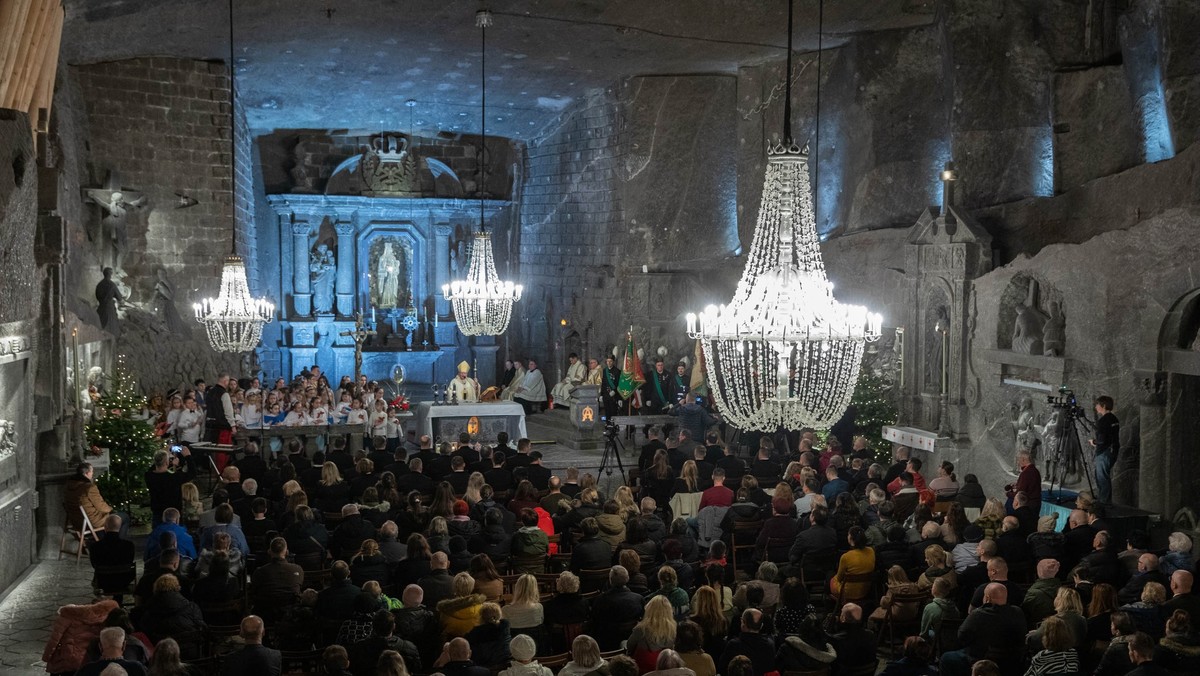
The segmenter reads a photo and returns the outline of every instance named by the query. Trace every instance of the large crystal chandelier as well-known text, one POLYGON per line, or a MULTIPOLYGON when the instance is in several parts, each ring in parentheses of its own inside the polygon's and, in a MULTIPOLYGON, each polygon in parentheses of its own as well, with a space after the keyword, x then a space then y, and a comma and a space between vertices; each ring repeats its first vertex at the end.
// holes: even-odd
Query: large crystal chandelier
MULTIPOLYGON (((236 253, 237 212, 236 198, 231 201, 231 218, 234 236, 234 252, 225 259, 220 289, 217 298, 206 298, 193 305, 196 319, 205 326, 210 344, 215 351, 243 353, 254 349, 260 341, 263 325, 272 321, 275 306, 267 300, 253 298, 249 289, 244 262, 236 253)), ((236 95, 235 84, 233 3, 229 1, 230 88, 230 135, 231 177, 237 177, 237 159, 234 118, 236 95)), ((231 189, 236 190, 235 183, 231 178, 231 189)))
POLYGON ((790 139, 791 34, 792 9, 789 2, 789 46, 783 142, 770 147, 759 216, 746 265, 731 303, 686 316, 688 335, 700 341, 709 370, 713 400, 727 421, 745 430, 775 431, 779 426, 794 430, 802 427, 827 428, 841 418, 849 404, 859 374, 865 343, 879 339, 882 318, 861 307, 837 302, 821 257, 809 180, 808 152, 790 139))
POLYGON ((476 15, 476 25, 481 31, 481 140, 479 192, 480 228, 468 253, 468 279, 453 281, 442 286, 444 297, 452 302, 457 325, 463 333, 470 336, 483 335, 499 335, 507 329, 512 313, 513 304, 521 298, 522 286, 500 279, 496 271, 491 240, 484 227, 484 202, 483 189, 486 177, 485 147, 486 141, 486 28, 492 25, 492 14, 487 10, 479 10, 476 15))

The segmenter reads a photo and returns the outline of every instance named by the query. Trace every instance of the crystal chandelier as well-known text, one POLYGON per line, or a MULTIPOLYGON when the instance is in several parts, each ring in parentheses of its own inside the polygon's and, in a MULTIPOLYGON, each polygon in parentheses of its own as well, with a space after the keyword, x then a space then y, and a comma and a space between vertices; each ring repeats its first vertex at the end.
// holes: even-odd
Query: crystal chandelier
MULTIPOLYGON (((248 285, 244 261, 236 253, 236 235, 237 213, 236 198, 231 201, 231 215, 234 237, 234 252, 225 259, 219 293, 216 298, 206 298, 193 305, 196 319, 205 326, 210 345, 218 352, 244 353, 254 349, 260 341, 263 325, 272 321, 275 306, 267 300, 253 298, 248 285)), ((230 125, 231 177, 237 177, 237 161, 234 116, 236 98, 233 29, 233 2, 229 1, 230 58, 230 125)), ((236 190, 235 181, 231 179, 231 189, 236 190)))
POLYGON ((274 305, 265 299, 256 299, 251 297, 244 264, 240 256, 228 256, 225 261, 219 294, 216 299, 207 298, 193 305, 197 320, 205 325, 210 344, 215 350, 223 352, 248 352, 259 344, 263 325, 271 321, 274 311, 274 305))
POLYGON ((509 281, 501 281, 496 271, 491 240, 484 228, 484 203, 483 188, 486 176, 485 152, 486 139, 486 28, 492 25, 492 14, 487 10, 479 10, 476 15, 476 26, 481 29, 482 62, 481 73, 481 142, 479 191, 480 227, 468 252, 468 271, 466 280, 456 280, 442 286, 444 297, 452 302, 457 326, 466 335, 499 335, 507 329, 512 313, 513 304, 521 299, 522 286, 509 281))
POLYGON ((845 414, 858 379, 865 343, 879 339, 882 318, 861 307, 837 302, 821 257, 809 180, 808 153, 790 139, 791 31, 792 9, 789 2, 789 45, 783 140, 769 149, 761 206, 747 263, 730 304, 687 315, 687 335, 700 341, 712 380, 711 386, 714 402, 727 421, 744 430, 774 431, 780 426, 793 430, 803 427, 828 428, 845 414))

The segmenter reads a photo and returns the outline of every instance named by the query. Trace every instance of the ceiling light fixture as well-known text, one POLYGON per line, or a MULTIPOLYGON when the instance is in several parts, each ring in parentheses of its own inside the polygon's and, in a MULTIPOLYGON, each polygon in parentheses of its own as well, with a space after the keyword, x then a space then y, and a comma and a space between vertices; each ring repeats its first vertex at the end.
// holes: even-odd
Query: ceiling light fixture
POLYGON ((274 305, 267 300, 253 298, 248 283, 244 261, 236 252, 237 216, 236 199, 237 161, 235 111, 236 92, 235 81, 233 2, 230 0, 228 10, 229 15, 230 123, 230 142, 231 164, 230 184, 231 192, 232 254, 225 259, 218 296, 206 298, 193 305, 196 319, 205 326, 210 345, 218 352, 244 353, 254 349, 259 343, 263 326, 273 319, 274 305))
POLYGON ((465 335, 499 335, 508 328, 514 303, 520 300, 523 287, 510 281, 501 281, 495 267, 491 238, 485 229, 484 202, 484 189, 487 174, 486 159, 486 29, 492 25, 492 13, 486 9, 476 12, 476 25, 481 30, 481 141, 479 159, 479 181, 478 188, 480 219, 479 229, 469 250, 467 279, 453 281, 442 286, 444 297, 452 303, 457 326, 465 335))
MULTIPOLYGON (((686 316, 688 336, 700 341, 712 380, 711 387, 715 404, 728 422, 742 429, 775 432, 780 426, 792 430, 807 426, 824 430, 841 418, 849 404, 859 374, 865 343, 879 339, 882 318, 863 307, 837 303, 823 263, 816 230, 814 200, 809 186, 808 149, 799 147, 791 136, 791 92, 793 0, 789 0, 788 41, 783 138, 769 149, 762 199, 750 254, 731 303, 686 316)), ((820 55, 823 20, 823 0, 819 9, 816 133, 819 142, 820 55)))

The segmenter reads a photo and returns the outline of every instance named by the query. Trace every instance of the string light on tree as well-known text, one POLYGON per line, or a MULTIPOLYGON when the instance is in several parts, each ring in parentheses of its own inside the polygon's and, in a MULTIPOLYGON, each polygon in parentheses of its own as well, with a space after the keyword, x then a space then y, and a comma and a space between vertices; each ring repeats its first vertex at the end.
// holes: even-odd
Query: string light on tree
POLYGON ((118 509, 130 513, 135 509, 148 505, 149 493, 143 475, 152 465, 154 454, 165 447, 161 438, 156 435, 154 425, 149 421, 138 418, 134 415, 146 408, 146 400, 125 365, 123 357, 119 356, 113 373, 104 392, 95 404, 97 419, 86 426, 85 433, 92 453, 108 450, 109 468, 95 480, 106 501, 118 509))

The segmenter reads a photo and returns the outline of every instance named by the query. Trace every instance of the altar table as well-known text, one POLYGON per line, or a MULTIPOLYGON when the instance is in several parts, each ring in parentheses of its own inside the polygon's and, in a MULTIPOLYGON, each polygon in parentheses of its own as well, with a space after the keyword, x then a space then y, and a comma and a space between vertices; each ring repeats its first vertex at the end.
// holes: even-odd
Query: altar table
POLYGON ((446 440, 456 442, 460 433, 467 432, 482 442, 494 443, 499 432, 507 432, 511 442, 527 437, 524 410, 520 404, 509 402, 490 402, 447 404, 435 404, 431 402, 420 402, 415 405, 418 433, 428 435, 436 441, 446 440))

